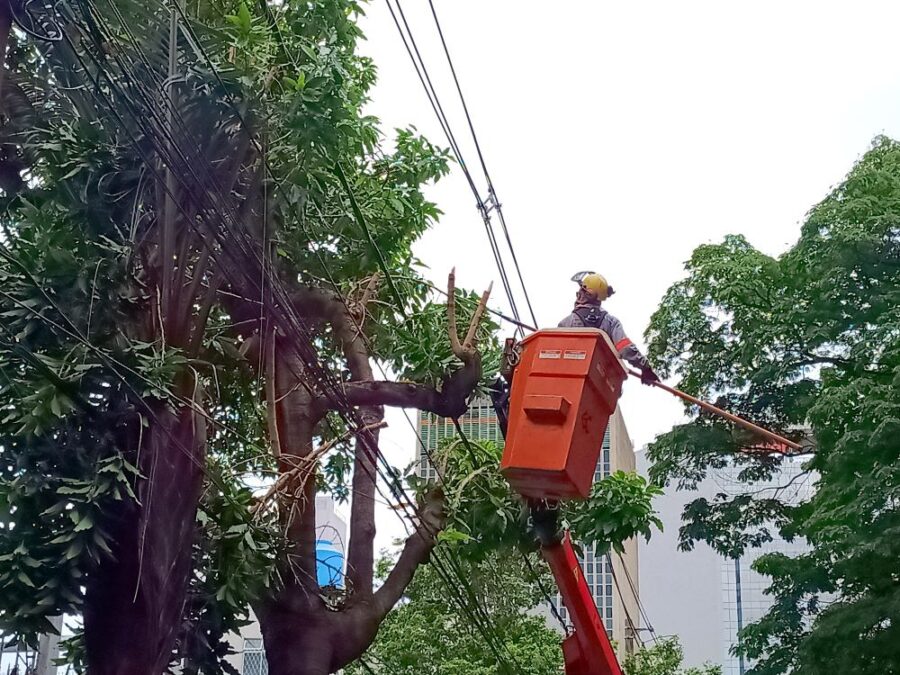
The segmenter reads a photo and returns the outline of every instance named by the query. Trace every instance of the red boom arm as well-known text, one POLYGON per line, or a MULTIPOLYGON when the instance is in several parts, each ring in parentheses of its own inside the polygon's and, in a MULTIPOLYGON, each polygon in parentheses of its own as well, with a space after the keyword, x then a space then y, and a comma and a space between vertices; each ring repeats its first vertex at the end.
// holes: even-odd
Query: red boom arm
POLYGON ((575 630, 563 643, 563 649, 566 675, 623 675, 601 619, 597 611, 591 591, 587 584, 571 542, 570 533, 566 531, 560 542, 549 546, 542 546, 541 550, 552 571, 575 630))

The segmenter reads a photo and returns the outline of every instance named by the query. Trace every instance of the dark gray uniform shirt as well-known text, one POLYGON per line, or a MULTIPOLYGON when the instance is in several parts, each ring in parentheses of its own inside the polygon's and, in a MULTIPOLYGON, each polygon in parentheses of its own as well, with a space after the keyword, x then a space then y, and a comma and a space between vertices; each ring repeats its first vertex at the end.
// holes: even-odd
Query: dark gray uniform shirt
POLYGON ((622 358, 637 368, 642 370, 649 367, 647 360, 633 344, 626 334, 619 320, 607 312, 598 305, 577 305, 572 313, 565 318, 559 323, 559 327, 579 328, 584 327, 596 328, 605 332, 610 338, 622 358))

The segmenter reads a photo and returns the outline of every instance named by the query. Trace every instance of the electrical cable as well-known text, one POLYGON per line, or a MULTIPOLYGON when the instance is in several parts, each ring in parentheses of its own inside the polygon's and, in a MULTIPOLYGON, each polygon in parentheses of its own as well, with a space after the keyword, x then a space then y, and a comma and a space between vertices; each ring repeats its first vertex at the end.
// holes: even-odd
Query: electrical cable
POLYGON ((497 265, 503 287, 512 312, 517 322, 521 321, 518 309, 493 230, 490 218, 490 210, 485 203, 469 171, 439 100, 436 91, 431 84, 431 80, 407 21, 399 0, 395 0, 397 7, 396 13, 390 0, 385 0, 399 34, 436 115, 448 141, 474 195, 479 212, 481 213, 489 243, 497 265), (397 17, 398 11, 406 29, 405 33, 397 17))
POLYGON ((628 608, 628 604, 623 593, 616 574, 611 557, 607 552, 604 557, 613 580, 614 585, 619 595, 625 615, 635 637, 643 648, 645 644, 639 632, 640 624, 635 622, 628 608))
POLYGON ((498 199, 490 176, 487 167, 468 107, 450 53, 434 4, 433 0, 429 0, 429 4, 440 39, 459 97, 485 178, 488 186, 489 197, 495 207, 506 240, 531 318, 534 324, 538 324, 527 290, 518 261, 504 217, 501 204, 498 199))
MULTIPOLYGON (((85 72, 87 72, 86 66, 82 66, 85 68, 85 72)), ((111 81, 111 78, 107 78, 107 79, 111 81)), ((394 480, 396 480, 396 477, 394 477, 394 480)), ((364 444, 365 446, 365 443, 364 444)))
POLYGON ((643 628, 649 632, 654 643, 657 643, 659 638, 652 624, 649 619, 649 616, 638 592, 638 590, 629 572, 622 554, 617 551, 617 555, 620 561, 633 597, 636 599, 641 617, 645 625, 643 628))
POLYGON ((549 591, 544 585, 538 574, 527 555, 524 551, 520 551, 522 557, 527 567, 535 582, 538 586, 541 593, 544 597, 553 616, 559 623, 567 636, 571 634, 568 624, 558 609, 556 601, 551 595, 549 591))

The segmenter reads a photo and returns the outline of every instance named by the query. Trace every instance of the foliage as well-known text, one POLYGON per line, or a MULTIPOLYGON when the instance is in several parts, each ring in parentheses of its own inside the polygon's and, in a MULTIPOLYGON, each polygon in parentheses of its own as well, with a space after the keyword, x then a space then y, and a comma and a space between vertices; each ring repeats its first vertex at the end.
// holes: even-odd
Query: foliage
POLYGON ((678 638, 667 638, 627 656, 622 665, 623 675, 721 675, 722 671, 721 666, 709 664, 699 667, 683 668, 683 650, 678 638))
MULTIPOLYGON (((407 590, 407 599, 388 615, 375 642, 362 659, 377 673, 396 675, 494 675, 501 672, 497 659, 482 636, 462 617, 454 604, 448 601, 448 590, 432 565, 419 568, 414 580, 407 590)), ((493 633, 498 637, 506 660, 519 666, 515 671, 534 675, 556 675, 562 668, 561 635, 547 627, 544 618, 527 612, 541 600, 540 588, 519 555, 512 551, 491 553, 478 562, 462 562, 463 575, 470 583, 474 595, 487 611, 493 633)), ((355 664, 345 672, 356 675, 368 672, 361 664, 355 664)), ((543 584, 547 583, 547 569, 535 558, 532 565, 543 571, 543 584)))
POLYGON ((254 518, 253 505, 255 501, 251 489, 223 481, 221 469, 214 465, 208 468, 212 476, 227 492, 208 491, 204 496, 198 514, 200 533, 194 547, 193 577, 185 611, 186 619, 199 628, 186 633, 177 651, 199 673, 215 674, 222 670, 235 675, 224 659, 233 653, 226 639, 229 633, 235 633, 250 623, 249 604, 274 584, 274 562, 285 544, 277 529, 266 519, 254 518))
MULTIPOLYGON (((13 156, 28 167, 0 197, 0 557, 0 629, 33 641, 51 615, 80 613, 85 603, 85 579, 123 561, 109 552, 108 532, 136 521, 148 506, 136 498, 155 478, 142 469, 149 437, 163 442, 172 431, 157 419, 203 409, 186 434, 196 440, 205 483, 197 517, 195 546, 153 546, 151 551, 193 556, 188 601, 175 596, 169 607, 186 607, 178 650, 194 669, 216 673, 225 652, 221 636, 241 623, 251 600, 275 588, 272 568, 285 552, 274 517, 251 513, 250 486, 278 471, 270 451, 261 361, 246 357, 253 329, 241 328, 240 318, 241 281, 260 279, 259 259, 279 285, 335 291, 364 326, 367 353, 397 373, 433 385, 447 373, 445 304, 434 301, 410 247, 440 214, 422 189, 448 172, 448 153, 409 128, 383 138, 376 119, 362 113, 376 73, 373 63, 357 53, 359 3, 349 0, 268 4, 226 0, 183 4, 177 41, 170 55, 169 24, 173 5, 155 1, 46 6, 47 24, 64 24, 66 39, 46 42, 19 35, 9 51, 2 98, 10 119, 3 129, 2 174, 7 175, 13 156), (176 255, 160 253, 168 232, 176 245, 176 255), (168 77, 170 56, 179 76, 168 77), (337 177, 345 174, 351 195, 337 177)), ((322 488, 346 496, 355 447, 343 441, 329 453, 316 477, 322 488)), ((342 350, 328 326, 314 325, 316 358, 341 382, 350 378, 342 350)), ((327 443, 346 432, 344 422, 331 415, 315 431, 315 443, 327 443)), ((496 360, 496 344, 486 323, 481 333, 486 365, 496 360)), ((472 314, 472 294, 460 291, 460 320, 472 314)), ((175 455, 185 450, 176 438, 165 450, 175 455)), ((247 315, 260 317, 259 301, 253 297, 247 315)))
POLYGON ((644 477, 619 470, 595 483, 587 500, 574 503, 566 508, 566 516, 576 539, 581 542, 595 545, 598 553, 605 553, 611 548, 620 553, 624 551, 623 542, 639 535, 649 541, 653 525, 661 530, 662 524, 652 506, 652 498, 662 494, 662 489, 648 483, 644 477))
MULTIPOLYGON (((460 554, 476 560, 494 551, 515 547, 524 550, 533 550, 536 545, 534 535, 530 532, 529 511, 526 503, 512 492, 499 470, 502 447, 494 442, 469 439, 452 441, 444 445, 435 456, 447 501, 448 523, 441 536, 448 545, 457 546, 460 554)), ((649 540, 653 526, 661 529, 662 525, 652 507, 652 499, 662 491, 637 474, 618 471, 594 483, 588 500, 563 503, 560 516, 561 524, 569 526, 580 544, 597 546, 598 552, 605 552, 612 548, 621 552, 623 542, 639 535, 649 540)), ((417 491, 423 492, 429 488, 427 481, 411 475, 408 480, 417 491)))
MULTIPOLYGON (((787 504, 776 495, 749 494, 688 505, 681 546, 703 539, 727 556, 768 541, 775 528, 786 538, 802 537, 812 545, 812 552, 792 559, 776 553, 759 558, 756 569, 771 576, 772 608, 763 619, 742 631, 740 650, 755 663, 751 672, 760 675, 791 672, 806 675, 844 670, 861 674, 898 672, 900 638, 897 498, 900 472, 900 266, 900 144, 880 136, 842 182, 807 215, 797 244, 776 259, 759 252, 741 236, 729 236, 722 244, 699 246, 687 264, 687 277, 669 289, 647 332, 651 358, 663 373, 680 378, 679 387, 765 425, 811 440, 815 449, 804 467, 816 480, 816 494, 804 504, 787 504)), ((710 471, 732 463, 741 468, 741 479, 748 482, 773 476, 783 460, 762 449, 755 439, 695 412, 695 420, 659 437, 649 448, 655 480, 690 489, 710 471), (738 449, 754 448, 763 452, 735 454, 738 449)))
MULTIPOLYGON (((453 356, 447 336, 449 330, 446 305, 442 303, 428 302, 397 327, 393 337, 395 348, 392 367, 398 369, 398 376, 404 380, 428 383, 437 386, 445 373, 454 371, 459 361, 453 356)), ((482 357, 483 371, 480 394, 486 394, 486 385, 494 380, 499 370, 501 351, 496 334, 499 325, 488 316, 482 320, 476 333, 476 337, 482 357)), ((459 326, 468 326, 480 298, 476 293, 464 294, 458 291, 456 305, 459 326)))

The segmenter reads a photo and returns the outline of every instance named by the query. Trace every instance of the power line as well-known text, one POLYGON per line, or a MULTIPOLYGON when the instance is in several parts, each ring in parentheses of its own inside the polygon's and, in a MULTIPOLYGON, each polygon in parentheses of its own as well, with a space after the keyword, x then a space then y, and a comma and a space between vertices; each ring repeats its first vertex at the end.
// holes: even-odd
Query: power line
POLYGON ((617 551, 618 556, 633 596, 638 604, 639 611, 645 625, 646 630, 649 632, 654 643, 658 642, 658 637, 654 628, 649 619, 649 616, 642 601, 637 588, 630 574, 623 558, 622 554, 617 551))
POLYGON ((613 581, 615 587, 622 603, 623 610, 636 638, 643 648, 644 642, 639 633, 639 623, 635 622, 628 608, 628 604, 623 593, 616 574, 611 557, 607 552, 604 557, 609 568, 613 581))
POLYGON ((538 325, 531 303, 514 248, 507 227, 501 204, 498 198, 490 176, 487 167, 468 107, 450 53, 433 1, 429 0, 429 4, 440 39, 459 97, 485 178, 487 182, 489 198, 497 213, 506 240, 531 318, 534 324, 538 325))
POLYGON ((389 0, 385 0, 399 34, 440 125, 475 197, 477 206, 482 218, 486 233, 511 310, 516 322, 521 322, 517 305, 493 229, 490 214, 495 205, 485 203, 473 179, 451 128, 420 52, 399 0, 395 0, 397 12, 389 0))
POLYGON ((522 558, 545 600, 550 610, 554 617, 560 624, 566 635, 570 634, 569 626, 558 609, 555 599, 551 597, 549 590, 546 589, 538 573, 534 568, 530 560, 524 551, 520 551, 522 558))

